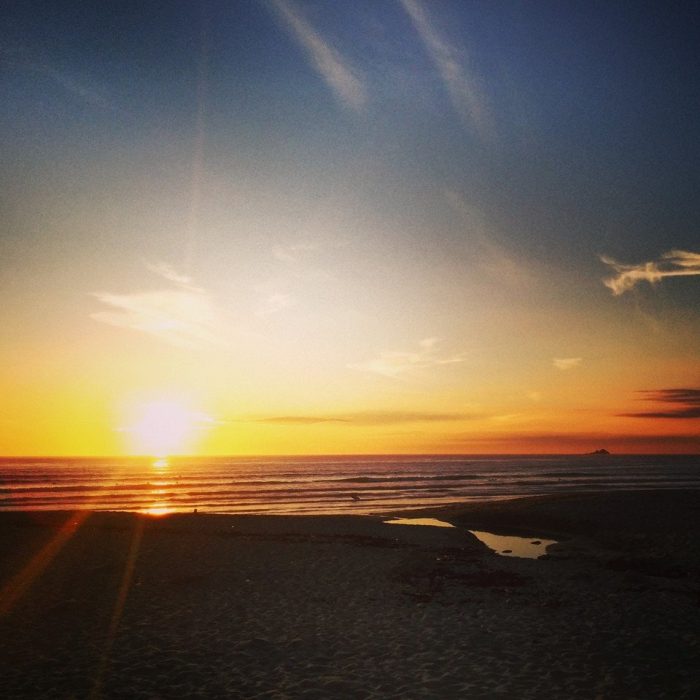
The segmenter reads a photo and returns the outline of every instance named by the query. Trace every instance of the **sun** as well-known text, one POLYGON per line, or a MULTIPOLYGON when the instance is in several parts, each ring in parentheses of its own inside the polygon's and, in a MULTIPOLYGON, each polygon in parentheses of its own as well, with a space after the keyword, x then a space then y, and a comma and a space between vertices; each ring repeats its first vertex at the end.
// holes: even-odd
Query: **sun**
POLYGON ((137 409, 135 419, 128 430, 132 438, 134 451, 140 454, 146 454, 158 458, 162 458, 187 452, 191 447, 202 420, 201 414, 194 412, 185 402, 170 400, 155 400, 140 405, 137 409))

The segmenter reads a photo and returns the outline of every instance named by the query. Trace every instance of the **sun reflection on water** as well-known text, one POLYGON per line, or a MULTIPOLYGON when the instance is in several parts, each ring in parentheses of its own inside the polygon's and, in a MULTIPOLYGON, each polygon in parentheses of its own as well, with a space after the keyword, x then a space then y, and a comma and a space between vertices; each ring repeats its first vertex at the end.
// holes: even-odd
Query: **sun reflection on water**
POLYGON ((154 517, 158 517, 166 515, 173 512, 168 503, 157 502, 142 511, 144 514, 149 515, 154 517))
MULTIPOLYGON (((163 496, 166 492, 165 488, 161 488, 167 485, 167 481, 160 480, 152 483, 156 488, 151 489, 150 497, 155 501, 141 512, 154 517, 158 517, 166 515, 174 511, 167 501, 162 500, 163 496)), ((151 464, 152 468, 157 472, 161 474, 167 471, 170 465, 167 457, 156 457, 151 464)))

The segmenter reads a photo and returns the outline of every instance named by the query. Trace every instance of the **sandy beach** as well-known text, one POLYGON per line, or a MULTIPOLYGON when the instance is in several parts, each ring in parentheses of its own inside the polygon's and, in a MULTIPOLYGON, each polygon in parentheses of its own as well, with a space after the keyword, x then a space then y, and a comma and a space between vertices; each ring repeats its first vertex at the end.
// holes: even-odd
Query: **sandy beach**
POLYGON ((700 493, 665 491, 540 497, 450 507, 421 513, 454 524, 453 528, 385 525, 386 518, 364 516, 332 517, 176 515, 156 518, 123 513, 0 513, 0 673, 4 698, 115 698, 692 698, 700 692, 700 602, 698 533, 700 493), (498 556, 469 533, 470 529, 558 540, 540 560, 498 556))

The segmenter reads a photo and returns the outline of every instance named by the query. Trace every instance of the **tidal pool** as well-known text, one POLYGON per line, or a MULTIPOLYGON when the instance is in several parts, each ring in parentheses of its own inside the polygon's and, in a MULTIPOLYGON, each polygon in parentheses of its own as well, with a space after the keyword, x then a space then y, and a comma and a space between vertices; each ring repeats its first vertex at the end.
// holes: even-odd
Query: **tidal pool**
MULTIPOLYGON (((468 530, 472 534, 493 551, 499 555, 506 556, 537 559, 546 553, 546 549, 549 545, 556 544, 555 540, 532 537, 509 536, 497 535, 486 531, 468 530)), ((395 518, 391 520, 384 521, 385 524, 398 525, 423 526, 454 528, 455 526, 448 522, 433 518, 395 518)))
POLYGON ((447 522, 432 518, 396 518, 395 519, 384 521, 385 524, 400 525, 428 526, 454 528, 455 526, 447 522))
POLYGON ((546 539, 532 537, 528 538, 516 536, 504 536, 482 531, 469 530, 475 536, 488 547, 499 555, 524 558, 531 558, 536 559, 545 554, 547 546, 558 543, 554 540, 546 539))

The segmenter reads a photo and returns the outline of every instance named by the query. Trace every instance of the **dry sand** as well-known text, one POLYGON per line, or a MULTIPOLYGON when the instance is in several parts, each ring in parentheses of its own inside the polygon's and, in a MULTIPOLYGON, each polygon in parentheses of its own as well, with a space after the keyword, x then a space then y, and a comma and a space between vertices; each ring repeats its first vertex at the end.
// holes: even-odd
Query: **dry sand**
POLYGON ((427 513, 460 525, 453 529, 386 525, 374 517, 287 517, 190 515, 150 518, 126 514, 0 513, 0 691, 4 697, 213 698, 694 698, 700 695, 700 604, 698 541, 700 494, 661 492, 528 498, 508 502, 452 507, 427 513), (531 560, 498 557, 469 535, 466 528, 558 538, 545 559, 531 560))

